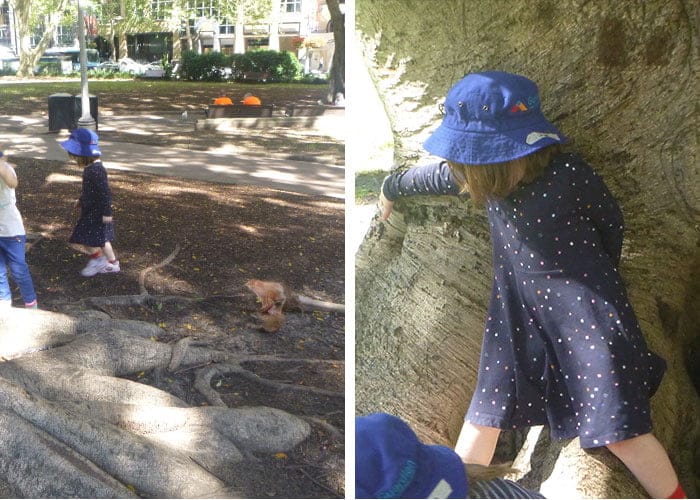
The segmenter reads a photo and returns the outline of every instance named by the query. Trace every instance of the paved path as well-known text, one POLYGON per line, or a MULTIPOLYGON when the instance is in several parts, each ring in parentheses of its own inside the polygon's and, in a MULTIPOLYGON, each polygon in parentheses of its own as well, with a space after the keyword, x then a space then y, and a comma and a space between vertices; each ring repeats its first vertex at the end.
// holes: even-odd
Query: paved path
MULTIPOLYGON (((99 141, 107 168, 194 179, 204 181, 259 186, 311 195, 322 195, 341 199, 345 197, 345 167, 273 157, 267 158, 235 155, 222 151, 208 152, 119 142, 99 141)), ((48 119, 43 117, 0 116, 0 145, 7 155, 54 160, 66 160, 67 156, 59 143, 68 137, 68 131, 48 132, 48 119)), ((141 130, 146 134, 156 133, 160 129, 176 127, 194 130, 194 119, 184 121, 177 116, 166 117, 145 115, 132 116, 99 116, 99 130, 141 130)))

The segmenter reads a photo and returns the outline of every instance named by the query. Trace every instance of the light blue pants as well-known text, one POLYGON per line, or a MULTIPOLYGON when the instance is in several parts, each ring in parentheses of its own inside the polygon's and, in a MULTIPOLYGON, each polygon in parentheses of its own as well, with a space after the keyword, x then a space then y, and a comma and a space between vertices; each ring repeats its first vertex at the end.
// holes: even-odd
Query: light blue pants
POLYGON ((0 237, 0 301, 11 301, 11 291, 8 276, 8 267, 14 280, 18 286, 25 305, 30 305, 35 304, 36 296, 31 277, 25 258, 25 252, 26 236, 22 236, 4 237, 0 237))

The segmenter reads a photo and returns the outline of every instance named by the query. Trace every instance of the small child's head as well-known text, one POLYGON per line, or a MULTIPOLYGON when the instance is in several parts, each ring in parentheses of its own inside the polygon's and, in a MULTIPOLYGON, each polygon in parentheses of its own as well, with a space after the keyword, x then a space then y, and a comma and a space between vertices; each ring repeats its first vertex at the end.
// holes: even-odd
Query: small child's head
POLYGON ((460 458, 453 450, 445 446, 423 444, 407 424, 397 417, 383 413, 378 413, 356 418, 355 439, 355 472, 356 498, 467 498, 468 482, 465 467, 460 458))
POLYGON ((262 104, 260 99, 252 94, 253 93, 246 93, 243 98, 242 103, 244 105, 253 105, 253 106, 262 104))
POLYGON ((214 105, 233 105, 233 103, 230 97, 222 96, 221 96, 214 99, 213 102, 214 105))
POLYGON ((68 140, 61 142, 61 146, 68 152, 69 156, 81 165, 90 163, 101 156, 101 152, 98 145, 98 136, 94 131, 84 128, 78 128, 72 131, 68 140))
MULTIPOLYGON (((499 71, 468 74, 450 89, 442 106, 444 117, 442 123, 424 143, 425 150, 447 160, 457 178, 478 202, 492 196, 501 197, 507 195, 521 179, 536 176, 529 167, 530 156, 542 151, 550 146, 564 144, 567 140, 556 127, 545 118, 541 111, 539 92, 536 84, 523 76, 499 71)), ((541 171, 541 163, 547 163, 539 160, 537 167, 541 171)))

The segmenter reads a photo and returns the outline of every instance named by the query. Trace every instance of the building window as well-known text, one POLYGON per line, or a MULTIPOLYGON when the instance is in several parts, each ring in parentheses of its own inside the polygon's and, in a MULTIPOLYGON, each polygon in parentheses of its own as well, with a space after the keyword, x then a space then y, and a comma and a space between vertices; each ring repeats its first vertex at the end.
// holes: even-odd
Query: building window
POLYGON ((280 0, 281 13, 301 13, 301 6, 302 0, 280 0))
POLYGON ((74 32, 73 26, 67 26, 63 25, 56 28, 56 41, 58 46, 72 46, 77 38, 77 36, 74 32))
POLYGON ((9 7, 7 2, 3 2, 0 8, 0 44, 9 46, 11 43, 11 37, 9 17, 9 7))
POLYGON ((151 0, 151 6, 152 18, 156 20, 166 20, 170 19, 172 11, 172 0, 151 0))
POLYGON ((218 2, 217 0, 190 0, 188 3, 188 10, 191 16, 197 19, 204 18, 215 19, 219 17, 218 2))
POLYGON ((231 23, 228 19, 223 19, 219 25, 219 34, 221 35, 234 34, 235 32, 235 25, 231 23))

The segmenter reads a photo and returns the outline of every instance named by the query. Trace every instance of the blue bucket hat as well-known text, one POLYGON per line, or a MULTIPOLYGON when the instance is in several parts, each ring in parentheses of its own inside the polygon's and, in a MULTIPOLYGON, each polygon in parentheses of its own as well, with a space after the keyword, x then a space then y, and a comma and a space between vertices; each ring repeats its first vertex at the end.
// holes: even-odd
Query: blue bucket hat
POLYGON ((98 136, 94 131, 84 128, 77 128, 72 131, 68 140, 61 142, 61 145, 67 152, 77 156, 86 157, 97 157, 102 155, 98 145, 98 136))
POLYGON ((530 154, 551 144, 564 143, 568 140, 556 127, 545 118, 540 109, 540 100, 537 85, 523 76, 499 71, 468 74, 450 89, 443 104, 444 117, 440 125, 424 143, 424 148, 433 155, 462 164, 490 164, 510 161, 530 154))
POLYGON ((460 458, 453 450, 445 446, 423 444, 407 424, 397 417, 383 413, 377 413, 356 418, 355 439, 355 498, 467 498, 468 484, 465 467, 460 458))

